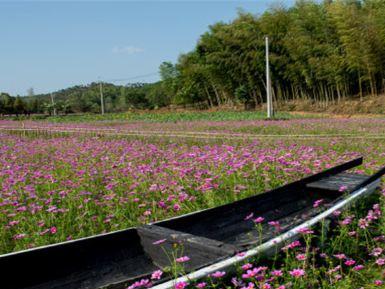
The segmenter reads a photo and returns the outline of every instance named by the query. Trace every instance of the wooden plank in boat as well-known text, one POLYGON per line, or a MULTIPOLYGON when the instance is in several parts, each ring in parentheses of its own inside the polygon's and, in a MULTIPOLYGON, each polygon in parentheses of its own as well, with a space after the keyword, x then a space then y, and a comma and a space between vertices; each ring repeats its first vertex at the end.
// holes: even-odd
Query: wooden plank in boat
POLYGON ((367 175, 363 175, 350 173, 339 173, 339 174, 327 177, 317 181, 307 184, 307 188, 313 189, 329 191, 339 191, 342 186, 346 187, 345 191, 351 191, 363 182, 369 178, 367 175))
POLYGON ((146 253, 147 253, 157 266, 161 267, 170 266, 170 259, 173 254, 181 254, 192 258, 184 264, 185 270, 189 270, 196 269, 208 264, 212 263, 213 260, 217 260, 234 255, 239 249, 235 246, 229 245, 219 241, 206 238, 153 225, 138 227, 138 233, 141 238, 141 243, 146 253), (163 244, 157 245, 153 243, 159 240, 164 240, 163 244))

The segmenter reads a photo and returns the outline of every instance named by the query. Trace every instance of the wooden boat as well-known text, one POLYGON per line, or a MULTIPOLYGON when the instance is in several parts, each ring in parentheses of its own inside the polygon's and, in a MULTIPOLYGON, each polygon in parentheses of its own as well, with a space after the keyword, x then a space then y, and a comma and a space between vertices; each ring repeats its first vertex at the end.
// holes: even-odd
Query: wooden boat
MULTIPOLYGON (((334 210, 342 209, 366 194, 372 193, 378 187, 381 176, 385 173, 385 167, 372 176, 349 173, 345 171, 362 164, 362 157, 264 193, 260 194, 229 204, 196 212, 148 225, 138 227, 13 253, 0 256, 1 289, 90 289, 103 288, 116 289, 125 288, 130 284, 148 276, 154 271, 170 265, 170 257, 175 250, 175 243, 183 249, 183 254, 191 258, 185 265, 186 275, 179 279, 199 278, 218 269, 224 269, 245 258, 263 253, 276 246, 283 246, 285 242, 297 237, 296 229, 313 225, 329 216, 334 210), (264 218, 262 237, 255 229, 252 221, 245 221, 245 217, 251 213, 264 218), (278 235, 272 226, 267 225, 267 221, 279 221, 281 227, 278 235), (314 201, 324 199, 323 206, 313 208, 314 201), (340 192, 341 185, 346 187, 345 193, 340 192), (242 257, 236 252, 246 252, 242 257), (162 244, 156 245, 158 240, 163 240, 162 244)), ((175 282, 164 278, 153 284, 159 288, 171 288, 175 282)))

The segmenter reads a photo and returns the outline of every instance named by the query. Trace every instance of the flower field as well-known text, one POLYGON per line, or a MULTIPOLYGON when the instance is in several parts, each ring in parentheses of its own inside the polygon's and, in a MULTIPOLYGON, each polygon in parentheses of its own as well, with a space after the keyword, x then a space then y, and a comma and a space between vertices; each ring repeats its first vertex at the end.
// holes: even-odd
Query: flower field
MULTIPOLYGON (((204 120, 169 122, 138 121, 127 123, 120 121, 101 121, 64 123, 0 121, 0 253, 5 253, 125 228, 231 202, 284 184, 361 155, 365 156, 365 164, 357 170, 361 173, 371 173, 385 163, 385 120, 368 119, 298 119, 275 121, 251 120, 230 120, 222 121, 204 120), (20 131, 19 129, 37 129, 45 133, 20 131), (95 133, 59 133, 72 130, 95 133), (300 139, 288 135, 303 135, 300 139), (135 131, 137 135, 123 135, 135 131)), ((378 288, 383 287, 385 262, 385 218, 382 213, 384 199, 378 198, 368 207, 357 207, 336 217, 339 223, 331 239, 324 240, 309 228, 299 243, 294 243, 268 261, 254 260, 240 265, 234 274, 218 272, 204 281, 176 284, 177 289, 190 288, 240 288, 244 289, 271 288, 378 288)), ((145 288, 151 286, 151 279, 144 279, 129 288, 145 288)), ((153 281, 159 278, 166 270, 153 273, 153 281)), ((189 261, 189 256, 180 256, 179 264, 189 261)))

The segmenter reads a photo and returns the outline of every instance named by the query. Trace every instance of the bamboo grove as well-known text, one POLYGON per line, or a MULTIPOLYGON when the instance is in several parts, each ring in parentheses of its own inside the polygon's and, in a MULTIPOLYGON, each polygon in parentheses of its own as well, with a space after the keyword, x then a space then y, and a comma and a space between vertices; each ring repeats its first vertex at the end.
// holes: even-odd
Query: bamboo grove
POLYGON ((276 101, 303 100, 327 103, 340 101, 349 97, 362 97, 366 95, 377 95, 385 91, 385 1, 381 0, 356 1, 352 0, 318 1, 297 1, 293 7, 287 8, 277 6, 259 16, 243 12, 231 23, 217 23, 211 26, 208 31, 201 36, 194 50, 181 56, 176 64, 164 63, 163 68, 175 69, 175 73, 166 73, 163 81, 173 96, 170 102, 182 104, 198 102, 205 102, 210 106, 243 102, 263 103, 265 99, 265 53, 264 38, 267 34, 271 40, 271 61, 273 96, 276 101))

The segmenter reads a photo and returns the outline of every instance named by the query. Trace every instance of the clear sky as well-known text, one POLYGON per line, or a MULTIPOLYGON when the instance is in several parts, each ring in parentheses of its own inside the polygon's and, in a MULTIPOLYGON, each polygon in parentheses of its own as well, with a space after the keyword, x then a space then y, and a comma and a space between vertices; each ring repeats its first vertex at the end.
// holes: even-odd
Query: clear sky
MULTIPOLYGON (((228 22, 236 17, 238 8, 258 15, 278 1, 265 0, 243 1, 175 1, 96 1, 0 1, 0 92, 25 95, 28 88, 33 87, 36 93, 44 93, 78 84, 86 84, 96 80, 100 77, 104 80, 123 79, 140 76, 134 79, 115 83, 122 84, 129 82, 144 81, 151 82, 159 79, 157 73, 159 65, 163 60, 175 62, 180 54, 193 49, 199 36, 207 30, 208 26, 218 21, 228 22)), ((294 0, 279 1, 290 6, 294 0)))

